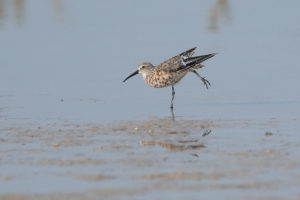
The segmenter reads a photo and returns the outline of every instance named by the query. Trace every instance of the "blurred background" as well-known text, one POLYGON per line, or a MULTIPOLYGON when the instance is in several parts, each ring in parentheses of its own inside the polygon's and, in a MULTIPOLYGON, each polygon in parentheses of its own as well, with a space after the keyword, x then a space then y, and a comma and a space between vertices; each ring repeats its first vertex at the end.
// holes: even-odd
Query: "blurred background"
POLYGON ((284 118, 298 116, 300 112, 293 108, 299 105, 299 66, 297 58, 300 52, 299 1, 293 0, 287 2, 270 0, 264 1, 212 0, 192 1, 92 1, 50 0, 46 1, 20 0, 0 0, 0 106, 3 123, 35 121, 42 122, 54 120, 98 122, 108 122, 114 120, 127 120, 147 118, 151 116, 166 117, 170 116, 169 106, 171 98, 171 88, 155 89, 145 84, 141 76, 136 76, 125 83, 121 82, 127 75, 131 74, 142 61, 149 61, 155 65, 189 48, 198 46, 196 54, 218 53, 218 55, 204 63, 207 67, 198 72, 213 84, 209 91, 194 74, 189 74, 176 86, 175 113, 176 117, 197 119, 208 118, 284 118))

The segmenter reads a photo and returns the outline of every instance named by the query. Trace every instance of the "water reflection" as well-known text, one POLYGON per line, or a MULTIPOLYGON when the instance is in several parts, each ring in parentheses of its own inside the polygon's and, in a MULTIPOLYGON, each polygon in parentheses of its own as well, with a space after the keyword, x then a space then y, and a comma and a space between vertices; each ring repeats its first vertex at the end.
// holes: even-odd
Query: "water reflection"
MULTIPOLYGON (((29 3, 24 0, 12 0, 14 1, 6 0, 0 0, 0 28, 3 27, 5 20, 10 17, 10 12, 13 17, 13 18, 16 24, 19 26, 23 25, 26 19, 25 12, 26 14, 26 5, 24 4, 29 3)), ((54 12, 54 14, 55 20, 57 24, 63 24, 64 22, 64 5, 63 0, 51 0, 54 12)))
POLYGON ((3 0, 0 0, 0 29, 2 26, 2 20, 4 17, 4 4, 3 0))
POLYGON ((209 21, 209 30, 214 32, 218 32, 221 18, 222 19, 225 19, 225 21, 230 22, 231 20, 231 16, 230 11, 229 4, 228 0, 217 0, 215 5, 211 8, 210 12, 209 21))
POLYGON ((63 25, 65 21, 64 16, 64 5, 62 1, 60 0, 52 0, 52 4, 54 9, 55 15, 54 14, 57 23, 61 25, 63 25))
POLYGON ((15 0, 13 1, 14 7, 14 17, 16 21, 17 24, 19 25, 23 24, 24 20, 25 11, 24 6, 25 8, 25 1, 23 0, 15 0))
MULTIPOLYGON (((26 4, 29 1, 21 0, 0 0, 0 27, 4 25, 4 21, 11 16, 13 16, 14 22, 19 26, 23 25, 26 19, 26 4)), ((219 30, 220 22, 221 19, 225 19, 227 21, 231 20, 230 8, 228 0, 217 0, 215 4, 212 7, 209 12, 209 30, 216 32, 219 30)), ((64 0, 49 0, 52 6, 54 19, 57 24, 61 25, 65 23, 65 5, 64 0)))

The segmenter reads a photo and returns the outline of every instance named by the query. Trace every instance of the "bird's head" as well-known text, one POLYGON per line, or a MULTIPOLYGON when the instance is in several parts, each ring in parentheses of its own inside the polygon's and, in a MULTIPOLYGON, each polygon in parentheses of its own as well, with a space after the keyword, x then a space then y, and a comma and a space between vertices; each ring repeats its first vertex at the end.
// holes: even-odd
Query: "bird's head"
POLYGON ((133 76, 137 74, 142 74, 143 76, 144 77, 151 72, 151 71, 154 67, 151 63, 147 62, 144 62, 139 65, 138 66, 137 71, 136 71, 127 77, 123 82, 124 82, 133 76))

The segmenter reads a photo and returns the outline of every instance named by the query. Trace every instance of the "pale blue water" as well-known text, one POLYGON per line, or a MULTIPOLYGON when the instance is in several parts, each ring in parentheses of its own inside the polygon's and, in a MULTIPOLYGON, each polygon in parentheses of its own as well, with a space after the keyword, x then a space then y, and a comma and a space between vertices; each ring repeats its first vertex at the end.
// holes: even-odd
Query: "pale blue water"
POLYGON ((197 54, 219 52, 217 56, 205 62, 208 68, 198 71, 212 83, 212 87, 207 91, 201 81, 193 74, 189 74, 176 86, 175 115, 194 118, 230 118, 234 117, 249 118, 263 117, 288 118, 299 116, 299 109, 300 97, 298 92, 299 80, 298 60, 300 40, 299 13, 297 9, 298 1, 292 1, 288 3, 268 1, 261 2, 251 1, 227 1, 228 10, 224 15, 220 14, 218 31, 209 30, 211 11, 217 2, 205 1, 193 1, 187 5, 183 2, 117 2, 106 2, 92 1, 88 2, 54 1, 38 2, 26 1, 23 21, 20 25, 14 20, 10 2, 3 1, 5 12, 1 19, 0 84, 2 114, 6 122, 44 121, 50 119, 58 119, 103 122, 122 119, 134 119, 151 116, 170 116, 169 109, 171 94, 171 88, 157 89, 151 88, 144 83, 141 77, 134 77, 124 84, 122 80, 135 70, 140 61, 148 61, 157 64, 193 46, 198 46, 197 54), (55 10, 55 2, 60 2, 60 6, 55 10))

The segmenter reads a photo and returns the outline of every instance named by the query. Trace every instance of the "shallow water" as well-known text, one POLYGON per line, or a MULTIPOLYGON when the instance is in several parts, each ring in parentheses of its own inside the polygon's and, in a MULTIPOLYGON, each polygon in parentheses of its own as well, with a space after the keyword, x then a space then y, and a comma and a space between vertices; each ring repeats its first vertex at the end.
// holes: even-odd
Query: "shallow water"
POLYGON ((50 124, 38 127, 32 125, 2 129, 1 148, 2 156, 0 162, 2 173, 0 179, 2 183, 0 198, 51 199, 62 199, 69 198, 74 199, 98 197, 151 199, 155 198, 162 199, 168 197, 179 198, 197 198, 201 197, 224 198, 264 199, 273 198, 285 199, 286 197, 295 198, 299 197, 299 156, 297 134, 299 130, 293 130, 299 124, 299 120, 288 120, 284 121, 276 120, 261 121, 249 120, 182 120, 154 119, 143 121, 133 121, 115 122, 107 125, 87 124, 50 124))
POLYGON ((299 199, 299 166, 298 157, 300 108, 298 56, 300 52, 299 2, 295 0, 287 3, 270 1, 193 1, 189 3, 169 1, 157 2, 103 2, 99 1, 79 2, 58 0, 40 1, 10 1, 0 0, 0 70, 0 199, 36 199, 45 198, 66 199, 92 199, 98 196, 128 199, 202 198, 299 199), (172 113, 170 112, 171 88, 158 89, 147 86, 138 75, 123 83, 123 79, 135 70, 140 61, 150 61, 155 65, 193 46, 199 46, 195 54, 218 53, 215 57, 205 62, 206 67, 198 72, 213 84, 208 90, 194 74, 188 74, 175 88, 175 121, 171 120, 172 113), (203 137, 204 132, 211 130, 210 134, 203 137))

